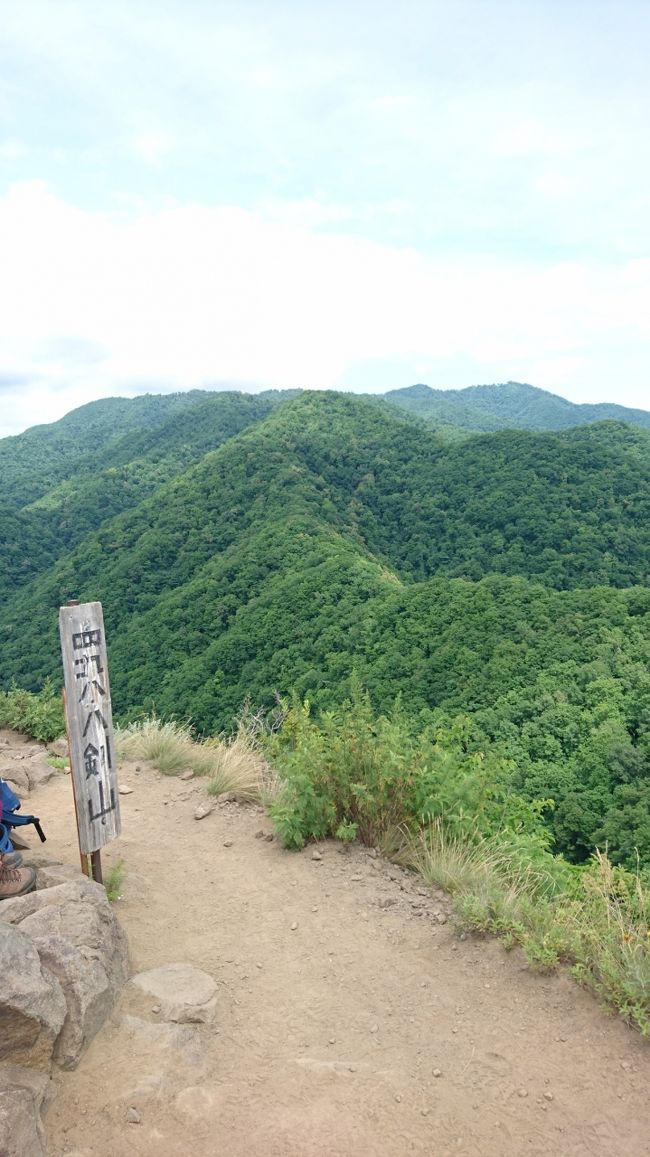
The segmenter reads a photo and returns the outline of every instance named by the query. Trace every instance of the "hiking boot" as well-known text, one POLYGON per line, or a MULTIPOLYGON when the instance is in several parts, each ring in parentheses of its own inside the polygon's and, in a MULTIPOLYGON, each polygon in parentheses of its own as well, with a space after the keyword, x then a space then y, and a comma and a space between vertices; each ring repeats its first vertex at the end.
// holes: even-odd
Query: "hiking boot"
POLYGON ((34 889, 36 880, 36 873, 34 869, 28 868, 5 868, 3 865, 0 869, 0 900, 13 898, 29 892, 34 889))
POLYGON ((3 868, 8 869, 21 867, 23 860, 21 852, 17 851, 12 851, 10 852, 0 853, 0 869, 3 868))

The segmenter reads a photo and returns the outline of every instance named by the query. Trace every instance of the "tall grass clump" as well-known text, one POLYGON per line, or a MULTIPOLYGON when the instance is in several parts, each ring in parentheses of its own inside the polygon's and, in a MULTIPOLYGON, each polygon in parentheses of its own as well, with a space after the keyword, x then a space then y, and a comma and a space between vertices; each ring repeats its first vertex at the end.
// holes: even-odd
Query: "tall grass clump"
POLYGON ((562 915, 570 927, 575 942, 573 975, 609 1004, 613 1004, 626 1019, 640 1029, 644 1036, 650 1036, 650 890, 640 874, 611 864, 606 855, 597 851, 588 867, 581 875, 581 887, 562 915))
POLYGON ((164 721, 152 715, 116 731, 116 741, 119 754, 123 757, 149 761, 164 775, 175 775, 191 770, 196 775, 209 778, 208 791, 212 794, 230 792, 243 801, 266 801, 272 793, 274 775, 252 736, 242 723, 235 735, 201 742, 195 739, 190 726, 173 721, 164 721))

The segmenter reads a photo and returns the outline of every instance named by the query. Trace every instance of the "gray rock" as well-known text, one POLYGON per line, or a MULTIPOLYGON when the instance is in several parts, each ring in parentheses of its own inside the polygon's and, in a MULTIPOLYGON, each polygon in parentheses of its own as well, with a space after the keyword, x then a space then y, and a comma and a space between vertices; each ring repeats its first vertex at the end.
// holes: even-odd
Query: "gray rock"
POLYGON ((13 789, 20 798, 29 793, 29 779, 27 769, 27 763, 23 760, 18 760, 14 759, 8 760, 2 759, 0 762, 0 776, 11 783, 13 785, 13 789))
POLYGON ((50 1090, 50 1076, 18 1066, 0 1066, 0 1152, 3 1157, 45 1157, 47 1151, 45 1135, 41 1119, 41 1111, 47 1101, 50 1090))
POLYGON ((87 879, 82 873, 80 868, 67 864, 53 863, 55 864, 43 864, 37 867, 36 876, 36 890, 55 887, 73 880, 77 882, 87 879))
POLYGON ((58 757, 67 759, 69 756, 69 749, 67 740, 65 736, 64 736, 49 743, 47 747, 48 752, 58 757))
MULTIPOLYGON (((118 923, 102 886, 88 880, 78 872, 78 878, 4 903, 14 908, 9 914, 21 934, 29 939, 47 972, 64 996, 65 1016, 54 1052, 54 1060, 64 1068, 72 1068, 77 1064, 82 1052, 110 1014, 120 991, 128 978, 128 947, 125 934, 118 923)), ((0 929, 12 926, 0 923, 0 929)), ((51 869, 40 869, 46 873, 51 869)))
POLYGON ((213 805, 210 803, 203 803, 196 808, 194 815, 195 820, 200 820, 210 815, 213 809, 213 805))
POLYGON ((63 904, 69 901, 74 902, 89 897, 95 897, 98 901, 106 903, 106 894, 103 887, 80 874, 79 878, 53 887, 49 887, 29 893, 24 896, 5 900, 0 903, 0 922, 19 924, 26 918, 45 907, 63 904))
POLYGON ((138 974, 132 978, 131 984, 159 1004, 164 1020, 181 1024, 192 1023, 210 1023, 215 1016, 217 987, 211 976, 191 965, 179 963, 166 965, 138 974))
POLYGON ((66 1002, 59 982, 50 972, 43 968, 36 947, 28 935, 11 924, 0 923, 0 959, 2 963, 2 987, 0 993, 0 1064, 23 1065, 41 1069, 49 1067, 55 1044, 66 1017, 66 1002))
POLYGON ((38 756, 26 761, 26 769, 29 782, 29 788, 31 792, 58 775, 57 770, 42 757, 42 752, 38 756))

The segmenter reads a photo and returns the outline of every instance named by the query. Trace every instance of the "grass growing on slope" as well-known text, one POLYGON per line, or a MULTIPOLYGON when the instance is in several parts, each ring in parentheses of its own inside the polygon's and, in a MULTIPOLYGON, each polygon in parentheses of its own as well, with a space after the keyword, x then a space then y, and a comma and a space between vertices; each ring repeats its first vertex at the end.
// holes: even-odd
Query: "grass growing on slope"
POLYGON ((266 760, 257 748, 253 737, 242 724, 235 736, 199 742, 194 738, 190 726, 173 721, 164 721, 153 715, 115 731, 119 756, 150 761, 163 775, 178 775, 187 770, 209 779, 208 791, 212 794, 231 792, 241 801, 256 802, 268 799, 273 786, 273 775, 266 760))

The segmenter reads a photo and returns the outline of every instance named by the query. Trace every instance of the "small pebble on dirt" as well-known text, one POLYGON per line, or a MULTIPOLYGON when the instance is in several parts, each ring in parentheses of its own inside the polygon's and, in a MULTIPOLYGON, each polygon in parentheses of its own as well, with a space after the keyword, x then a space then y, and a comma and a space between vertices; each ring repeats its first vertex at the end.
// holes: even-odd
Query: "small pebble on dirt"
POLYGON ((275 839, 272 833, 268 833, 265 837, 266 842, 271 842, 275 839))
POLYGON ((543 1095, 545 1100, 550 1102, 553 1101, 554 1097, 553 1093, 549 1091, 545 1091, 543 1095))
POLYGON ((400 1094, 396 1094, 395 1097, 395 1101, 399 1103, 402 1101, 402 1097, 400 1094))
POLYGON ((151 1008, 151 1012, 154 1014, 159 1014, 161 1011, 161 1006, 159 1005, 155 1005, 151 1008))
POLYGON ((434 1078, 438 1078, 442 1076, 442 1072, 440 1068, 437 1068, 433 1069, 433 1074, 434 1078))
POLYGON ((231 840, 226 840, 222 843, 224 847, 232 847, 233 845, 233 841, 231 840))
POLYGON ((520 1088, 517 1093, 518 1096, 523 1099, 527 1097, 528 1095, 528 1091, 524 1088, 520 1088))
POLYGON ((118 790, 120 795, 125 795, 132 794, 134 789, 126 784, 121 784, 118 790))
POLYGON ((321 852, 314 848, 311 855, 311 859, 314 861, 322 861, 323 857, 321 852))
POLYGON ((128 1107, 126 1114, 126 1119, 128 1123, 137 1124, 141 1124, 141 1113, 134 1107, 128 1107))
POLYGON ((210 803, 205 803, 198 806, 194 812, 194 816, 195 820, 200 820, 210 815, 213 809, 213 805, 210 803))
POLYGON ((336 1039, 335 1037, 331 1037, 330 1039, 329 1037, 329 1044, 332 1045, 336 1043, 336 1039))
POLYGON ((297 930, 298 926, 298 924, 295 920, 290 926, 290 930, 293 931, 297 930))
POLYGON ((255 838, 258 839, 264 839, 266 836, 265 830, 261 829, 255 833, 255 838))
POLYGON ((374 1023, 370 1028, 370 1033, 373 1034, 377 1033, 379 1028, 378 1024, 374 1023))

